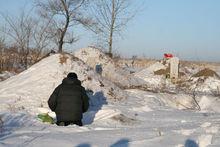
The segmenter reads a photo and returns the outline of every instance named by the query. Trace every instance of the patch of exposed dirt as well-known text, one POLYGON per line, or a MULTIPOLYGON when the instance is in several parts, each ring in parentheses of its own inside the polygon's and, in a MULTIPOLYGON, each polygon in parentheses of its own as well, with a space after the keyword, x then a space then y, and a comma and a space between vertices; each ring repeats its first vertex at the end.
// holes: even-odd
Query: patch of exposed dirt
POLYGON ((192 76, 193 77, 218 77, 216 78, 220 79, 220 76, 214 71, 208 68, 206 68, 202 70, 192 76))
POLYGON ((170 72, 170 68, 165 68, 167 69, 162 69, 155 71, 154 72, 155 75, 168 75, 170 72))
POLYGON ((179 76, 182 77, 186 75, 184 72, 179 72, 179 76))
POLYGON ((61 54, 60 57, 60 63, 63 64, 67 62, 68 56, 64 55, 66 54, 61 54))

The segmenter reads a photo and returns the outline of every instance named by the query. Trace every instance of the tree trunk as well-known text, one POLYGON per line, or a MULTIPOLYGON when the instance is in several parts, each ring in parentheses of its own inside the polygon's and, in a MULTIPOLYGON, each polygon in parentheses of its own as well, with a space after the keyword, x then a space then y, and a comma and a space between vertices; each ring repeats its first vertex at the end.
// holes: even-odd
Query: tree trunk
POLYGON ((109 56, 112 57, 112 51, 113 37, 114 28, 115 18, 115 0, 112 0, 112 8, 111 23, 110 31, 109 40, 109 56))
POLYGON ((60 38, 59 44, 58 47, 58 53, 62 53, 63 43, 63 38, 60 38))
POLYGON ((113 35, 113 31, 110 32, 109 41, 109 53, 108 53, 111 58, 112 55, 112 46, 113 38, 112 40, 113 35))
POLYGON ((58 52, 61 53, 63 51, 64 37, 67 31, 68 26, 69 28, 70 18, 69 11, 66 4, 66 1, 62 0, 61 1, 61 2, 64 8, 66 15, 65 13, 66 17, 66 22, 64 28, 60 30, 61 32, 60 40, 59 41, 58 52))

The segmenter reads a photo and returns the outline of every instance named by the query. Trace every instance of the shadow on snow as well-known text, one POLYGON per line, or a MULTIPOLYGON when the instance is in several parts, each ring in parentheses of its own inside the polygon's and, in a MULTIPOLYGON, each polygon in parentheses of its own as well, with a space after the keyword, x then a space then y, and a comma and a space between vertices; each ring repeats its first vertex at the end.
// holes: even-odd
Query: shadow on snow
POLYGON ((95 116, 98 111, 102 109, 102 106, 107 104, 106 98, 103 93, 102 91, 98 92, 97 91, 94 95, 92 91, 88 91, 90 92, 87 92, 88 97, 89 95, 90 101, 90 106, 88 112, 87 112, 83 115, 83 119, 82 121, 84 125, 88 125, 93 123, 94 121, 95 116))

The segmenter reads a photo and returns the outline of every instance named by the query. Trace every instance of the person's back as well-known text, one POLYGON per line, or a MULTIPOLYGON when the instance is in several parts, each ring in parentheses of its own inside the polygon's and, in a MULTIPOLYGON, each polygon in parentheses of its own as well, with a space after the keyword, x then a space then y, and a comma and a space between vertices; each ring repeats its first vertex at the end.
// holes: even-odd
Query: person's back
POLYGON ((51 110, 55 112, 57 117, 57 124, 59 125, 63 125, 76 124, 80 126, 82 126, 82 121, 81 123, 82 115, 83 113, 87 111, 89 104, 85 89, 81 86, 81 82, 77 79, 77 75, 74 73, 69 73, 67 77, 63 79, 62 84, 61 84, 55 89, 53 93, 50 97, 48 101, 48 104, 51 110))

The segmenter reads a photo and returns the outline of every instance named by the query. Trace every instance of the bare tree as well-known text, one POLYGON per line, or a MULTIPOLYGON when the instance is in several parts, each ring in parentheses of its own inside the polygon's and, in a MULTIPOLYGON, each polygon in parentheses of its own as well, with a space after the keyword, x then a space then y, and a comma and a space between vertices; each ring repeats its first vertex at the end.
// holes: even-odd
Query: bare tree
POLYGON ((4 28, 3 26, 1 32, 5 33, 6 39, 11 47, 8 48, 9 51, 4 51, 6 55, 10 52, 14 51, 14 56, 15 54, 19 55, 19 63, 15 63, 21 65, 25 67, 25 69, 27 69, 29 65, 30 65, 36 62, 44 49, 49 45, 49 37, 46 32, 48 25, 51 21, 43 22, 38 19, 31 16, 32 15, 32 11, 28 11, 22 10, 22 11, 18 17, 9 16, 8 14, 1 13, 1 15, 4 19, 6 23, 4 28))
POLYGON ((103 38, 104 36, 104 40, 108 45, 108 53, 111 57, 112 55, 112 51, 114 39, 115 36, 120 35, 121 31, 123 30, 130 20, 132 20, 138 11, 138 7, 134 7, 134 3, 138 4, 133 0, 96 0, 92 5, 92 14, 95 18, 96 23, 97 21, 98 27, 98 34, 102 34, 103 38))
POLYGON ((32 58, 33 62, 37 62, 41 56, 43 51, 50 45, 51 45, 50 36, 47 32, 48 26, 49 25, 51 21, 50 20, 46 21, 44 21, 38 20, 35 25, 33 29, 32 44, 34 53, 32 58))
POLYGON ((47 20, 51 20, 50 26, 48 30, 47 31, 51 36, 57 44, 58 46, 58 52, 62 52, 63 50, 63 45, 66 43, 70 43, 70 44, 78 40, 77 39, 77 38, 72 35, 70 31, 70 27, 71 28, 75 25, 81 24, 85 26, 89 26, 90 22, 90 19, 89 19, 83 15, 83 8, 84 10, 86 4, 86 0, 42 0, 40 1, 36 1, 37 5, 39 9, 40 16, 47 20))
POLYGON ((1 13, 2 16, 6 22, 5 28, 3 30, 4 33, 11 38, 15 45, 18 46, 21 54, 21 64, 25 66, 26 69, 28 65, 28 57, 30 50, 30 46, 33 27, 35 24, 34 20, 27 14, 23 11, 22 12, 19 17, 15 18, 11 16, 1 13))

